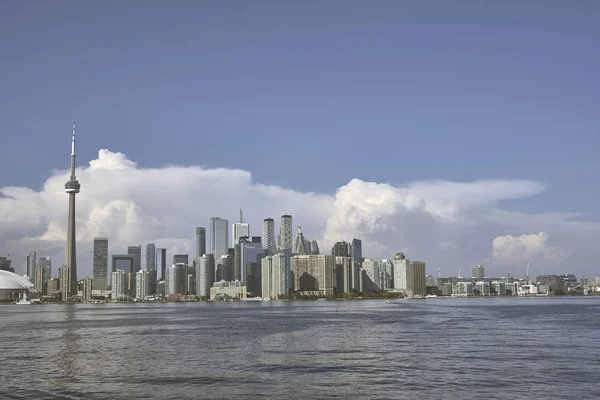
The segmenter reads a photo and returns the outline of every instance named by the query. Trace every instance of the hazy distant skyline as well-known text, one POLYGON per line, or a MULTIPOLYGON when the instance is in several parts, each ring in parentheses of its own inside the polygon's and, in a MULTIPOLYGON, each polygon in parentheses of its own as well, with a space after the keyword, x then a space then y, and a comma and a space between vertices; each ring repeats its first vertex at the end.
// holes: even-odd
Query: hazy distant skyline
POLYGON ((255 235, 262 233, 262 219, 290 212, 308 238, 323 241, 363 239, 365 257, 391 257, 390 251, 406 250, 410 258, 426 260, 429 273, 455 275, 459 269, 484 262, 487 271, 502 274, 530 261, 546 271, 599 275, 597 241, 600 231, 597 181, 600 115, 599 67, 600 5, 593 1, 494 3, 468 2, 376 2, 329 1, 306 4, 285 2, 65 2, 11 2, 0 4, 0 108, 0 133, 4 149, 0 162, 0 254, 10 253, 18 272, 29 249, 53 256, 57 266, 63 262, 68 200, 63 188, 69 161, 70 123, 78 121, 78 178, 86 190, 78 195, 78 263, 81 277, 91 274, 91 236, 109 236, 111 253, 121 252, 127 245, 152 243, 192 254, 195 228, 217 214, 234 222, 241 206, 255 235))

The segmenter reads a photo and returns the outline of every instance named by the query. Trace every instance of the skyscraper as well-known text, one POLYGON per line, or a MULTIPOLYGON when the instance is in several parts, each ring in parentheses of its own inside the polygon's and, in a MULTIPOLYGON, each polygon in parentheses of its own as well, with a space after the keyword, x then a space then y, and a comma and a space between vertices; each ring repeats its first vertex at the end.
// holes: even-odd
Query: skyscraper
POLYGON ((292 249, 292 216, 287 214, 281 216, 281 223, 279 237, 279 247, 282 249, 292 249))
POLYGON ((361 287, 360 291, 364 293, 376 292, 381 290, 380 276, 379 267, 379 263, 374 260, 369 258, 365 258, 362 263, 361 274, 361 287))
MULTIPOLYGON (((156 246, 152 243, 148 243, 146 246, 146 270, 148 273, 147 279, 148 277, 149 285, 148 294, 152 295, 156 293, 157 281, 157 275, 156 252, 156 246)), ((136 289, 138 288, 136 280, 136 289)))
POLYGON ((406 292, 408 289, 408 266, 410 262, 401 251, 395 254, 393 262, 394 280, 394 289, 406 292))
POLYGON ((316 254, 316 255, 320 254, 319 248, 317 240, 312 240, 311 243, 311 254, 316 254))
POLYGON ((206 254, 206 228, 202 227, 197 227, 196 230, 196 256, 195 258, 197 259, 205 254, 206 254))
POLYGON ((128 254, 134 256, 134 261, 133 270, 131 271, 134 275, 137 271, 141 270, 141 245, 137 245, 139 246, 128 246, 128 254))
POLYGON ((274 221, 271 217, 263 220, 263 246, 269 256, 270 255, 274 254, 276 250, 275 237, 275 228, 274 221))
POLYGON ((210 219, 210 253, 214 254, 217 264, 221 258, 221 257, 228 254, 228 221, 219 217, 214 217, 210 219))
MULTIPOLYGON (((111 279, 112 277, 112 273, 118 270, 122 270, 126 275, 124 279, 127 280, 128 274, 135 274, 134 267, 135 269, 135 255, 131 254, 123 254, 121 255, 117 254, 113 254, 112 258, 111 279)), ((112 281, 111 284, 112 287, 112 281)))
POLYGON ((347 293, 351 291, 352 271, 351 258, 347 256, 334 256, 335 264, 334 269, 335 283, 334 288, 336 293, 347 293))
POLYGON ((213 254, 205 254, 197 259, 196 270, 197 283, 196 286, 196 292, 198 297, 210 297, 210 289, 215 281, 215 260, 213 254))
POLYGON ((106 290, 107 286, 108 253, 108 238, 95 237, 94 239, 93 250, 93 288, 97 290, 106 290))
POLYGON ((291 283, 293 291, 319 291, 326 296, 330 296, 334 294, 333 288, 334 286, 334 257, 330 255, 296 255, 291 258, 291 283))
POLYGON ((166 249, 164 248, 157 248, 156 251, 156 265, 157 273, 159 269, 161 273, 160 278, 163 282, 166 278, 166 249))
POLYGON ((40 257, 38 260, 37 264, 43 268, 44 270, 44 275, 46 278, 46 280, 51 278, 52 269, 51 264, 51 258, 50 256, 46 256, 44 257, 40 257))
POLYGON ((69 181, 65 185, 65 190, 69 195, 68 231, 67 234, 66 259, 66 266, 68 269, 70 274, 70 278, 68 294, 72 296, 77 295, 77 276, 76 253, 76 229, 75 225, 76 221, 75 216, 75 195, 80 192, 80 185, 75 176, 75 164, 76 160, 75 151, 75 122, 73 123, 72 140, 71 168, 69 181))
POLYGON ((353 290, 360 291, 360 271, 362 260, 362 240, 354 238, 352 241, 351 250, 352 277, 351 285, 353 290))
POLYGON ((37 266, 36 251, 33 250, 32 249, 27 257, 27 276, 30 282, 33 283, 35 282, 35 267, 37 266))
POLYGON ((262 269, 261 273, 262 279, 262 297, 277 299, 279 295, 285 294, 289 293, 286 284, 288 280, 286 276, 287 271, 286 266, 287 261, 285 255, 281 253, 278 254, 262 258, 261 265, 262 269))
POLYGON ((146 265, 145 269, 149 271, 156 271, 156 248, 155 244, 149 242, 146 246, 146 265))
POLYGON ((297 234, 294 243, 293 253, 295 254, 302 255, 310 254, 310 252, 307 248, 307 241, 305 240, 303 235, 301 231, 301 226, 298 226, 297 234))
POLYGON ((239 239, 243 237, 249 237, 249 224, 240 222, 237 222, 232 225, 233 232, 232 233, 232 244, 234 245, 238 243, 239 243, 239 239))
POLYGON ((350 257, 351 250, 351 246, 348 242, 344 241, 340 242, 336 242, 333 247, 332 250, 332 255, 335 257, 350 257))

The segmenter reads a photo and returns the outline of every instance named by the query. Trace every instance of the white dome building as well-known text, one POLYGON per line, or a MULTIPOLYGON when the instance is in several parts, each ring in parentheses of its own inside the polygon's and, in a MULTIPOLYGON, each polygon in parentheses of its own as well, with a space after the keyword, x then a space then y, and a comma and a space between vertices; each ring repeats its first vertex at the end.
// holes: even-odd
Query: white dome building
POLYGON ((17 299, 21 293, 26 292, 33 289, 34 286, 28 279, 14 273, 8 271, 0 270, 0 300, 13 299, 17 299))

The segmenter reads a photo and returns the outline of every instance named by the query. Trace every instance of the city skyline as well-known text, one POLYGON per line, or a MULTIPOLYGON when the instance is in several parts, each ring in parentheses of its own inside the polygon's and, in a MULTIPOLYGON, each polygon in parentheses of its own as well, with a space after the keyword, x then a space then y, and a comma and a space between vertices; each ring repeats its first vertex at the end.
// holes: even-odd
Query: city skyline
POLYGON ((585 12, 566 3, 553 5, 501 3, 489 8, 480 4, 366 3, 333 1, 326 4, 254 3, 238 8, 222 3, 189 2, 174 9, 158 2, 146 7, 69 2, 69 7, 15 2, 3 6, 0 18, 2 38, 0 50, 7 55, 0 78, 4 116, 0 124, 5 151, 0 163, 0 256, 11 255, 15 269, 23 274, 30 249, 53 259, 55 275, 64 261, 68 219, 63 183, 70 180, 65 151, 65 133, 74 119, 80 129, 76 175, 85 189, 77 195, 77 277, 92 276, 94 237, 110 237, 112 251, 125 252, 127 246, 152 243, 173 253, 194 254, 194 229, 216 215, 228 220, 228 239, 241 207, 254 235, 267 219, 293 214, 293 228, 301 224, 304 235, 327 249, 334 242, 361 238, 366 258, 390 258, 400 250, 449 276, 478 263, 495 275, 523 275, 528 263, 533 271, 551 273, 574 272, 581 276, 597 274, 600 205, 595 173, 600 167, 598 124, 598 54, 594 38, 600 34, 599 4, 588 4, 585 12), (92 14, 99 23, 86 24, 92 14), (179 23, 166 23, 166 14, 179 23))

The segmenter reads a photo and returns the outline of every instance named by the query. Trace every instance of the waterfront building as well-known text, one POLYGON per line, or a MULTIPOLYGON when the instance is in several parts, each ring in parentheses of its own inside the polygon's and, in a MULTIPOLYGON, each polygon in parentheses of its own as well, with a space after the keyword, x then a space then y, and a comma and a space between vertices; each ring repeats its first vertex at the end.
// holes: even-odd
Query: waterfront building
POLYGON ((262 297, 276 299, 281 295, 288 294, 289 292, 287 285, 288 278, 287 277, 287 257, 282 253, 264 257, 261 264, 262 272, 261 270, 262 282, 262 297))
POLYGON ((452 284, 452 292, 451 296, 454 297, 468 297, 473 296, 473 286, 471 282, 468 282, 462 281, 460 282, 456 282, 452 284))
POLYGON ((55 293, 60 291, 59 279, 55 278, 52 278, 48 279, 47 284, 45 295, 50 296, 54 295, 55 293))
POLYGON ((98 290, 106 290, 107 286, 108 260, 108 238, 102 237, 95 237, 93 241, 93 287, 98 290))
POLYGON ((184 264, 189 265, 189 258, 188 254, 174 254, 172 258, 172 264, 184 264))
POLYGON ((127 250, 127 254, 129 255, 133 255, 134 259, 133 270, 129 272, 134 274, 141 269, 141 245, 137 245, 139 246, 128 246, 127 250))
POLYGON ((334 281, 334 258, 330 255, 298 255, 291 257, 290 261, 291 265, 291 291, 320 291, 326 296, 332 296, 334 293, 333 289, 334 281))
POLYGON ((371 258, 364 258, 362 263, 361 274, 361 286, 360 291, 364 293, 377 292, 381 290, 380 282, 379 263, 371 258))
POLYGON ((197 227, 196 230, 196 255, 195 259, 198 260, 197 259, 205 254, 206 254, 206 228, 204 227, 197 227))
POLYGON ((82 302, 89 302, 92 300, 93 280, 92 278, 87 277, 83 280, 82 297, 82 302))
POLYGON ((210 219, 210 253, 214 254, 216 262, 218 263, 222 256, 228 254, 228 220, 218 217, 214 217, 210 219))
POLYGON ((408 291, 408 267, 410 262, 401 251, 394 255, 393 267, 394 277, 394 289, 399 291, 406 292, 408 291))
POLYGON ((136 272, 136 283, 135 288, 136 286, 135 299, 143 299, 150 295, 151 281, 151 273, 147 270, 141 270, 136 272))
POLYGON ((292 216, 287 214, 281 216, 281 221, 279 237, 279 248, 284 250, 287 249, 292 249, 292 216))
POLYGON ((244 299, 247 297, 246 288, 240 281, 220 281, 216 282, 210 290, 210 299, 213 300, 240 299, 244 299))
POLYGON ((488 281, 477 281, 474 286, 474 293, 475 295, 486 296, 490 296, 491 294, 490 282, 488 281))
POLYGON ((34 290, 39 293, 42 294, 46 292, 46 285, 47 279, 45 273, 46 275, 46 270, 43 266, 39 265, 37 265, 35 269, 34 290))
POLYGON ((112 272, 111 277, 111 299, 115 301, 127 301, 127 289, 126 274, 124 270, 117 269, 112 272))
POLYGON ((162 281, 166 280, 166 249, 164 248, 157 248, 156 251, 156 266, 157 274, 159 270, 161 274, 160 276, 160 280, 162 281))
POLYGON ((351 252, 352 276, 352 289, 358 291, 360 290, 360 271, 363 257, 362 254, 362 240, 354 238, 351 245, 351 252))
MULTIPOLYGON (((379 262, 379 278, 380 288, 383 290, 389 290, 393 289, 393 261, 386 259, 384 259, 379 262)), ((435 286, 435 282, 434 284, 431 286, 435 286)))
POLYGON ((205 254, 197 259, 196 268, 196 276, 197 280, 196 285, 196 295, 201 298, 210 296, 210 290, 215 280, 215 260, 213 254, 205 254))
POLYGON ((67 301, 69 297, 69 293, 71 286, 70 280, 72 275, 71 274, 68 266, 62 265, 59 269, 60 288, 61 294, 61 301, 67 301))
POLYGON ((347 293, 351 291, 352 273, 352 267, 351 258, 348 256, 336 256, 334 260, 335 260, 334 271, 335 280, 334 291, 336 294, 341 293, 347 293))
POLYGON ((68 229, 67 230, 66 263, 65 264, 70 274, 69 283, 67 294, 63 294, 63 296, 73 296, 77 295, 77 274, 76 251, 76 221, 75 200, 76 194, 80 192, 81 184, 76 180, 75 169, 76 158, 75 151, 75 122, 73 123, 72 140, 71 165, 69 181, 65 185, 65 190, 69 197, 68 229))
POLYGON ((472 266, 472 275, 471 273, 472 278, 477 280, 481 280, 485 278, 485 269, 483 265, 476 265, 472 266))
POLYGON ((426 285, 425 281, 426 273, 426 265, 424 262, 416 261, 411 261, 410 263, 408 277, 409 285, 407 293, 408 295, 419 296, 426 296, 426 285))
POLYGON ((165 292, 166 296, 180 295, 184 295, 186 292, 187 268, 188 268, 187 264, 180 263, 182 264, 174 264, 168 268, 166 273, 165 292))
POLYGON ((492 294, 500 296, 501 295, 506 295, 506 284, 504 281, 496 280, 491 282, 491 290, 492 294))
POLYGON ((273 218, 266 218, 263 222, 263 247, 267 255, 271 255, 275 254, 276 249, 275 238, 275 226, 273 218))
POLYGON ((558 275, 558 277, 562 285, 566 287, 577 286, 578 282, 577 277, 573 274, 560 274, 562 275, 558 275))

